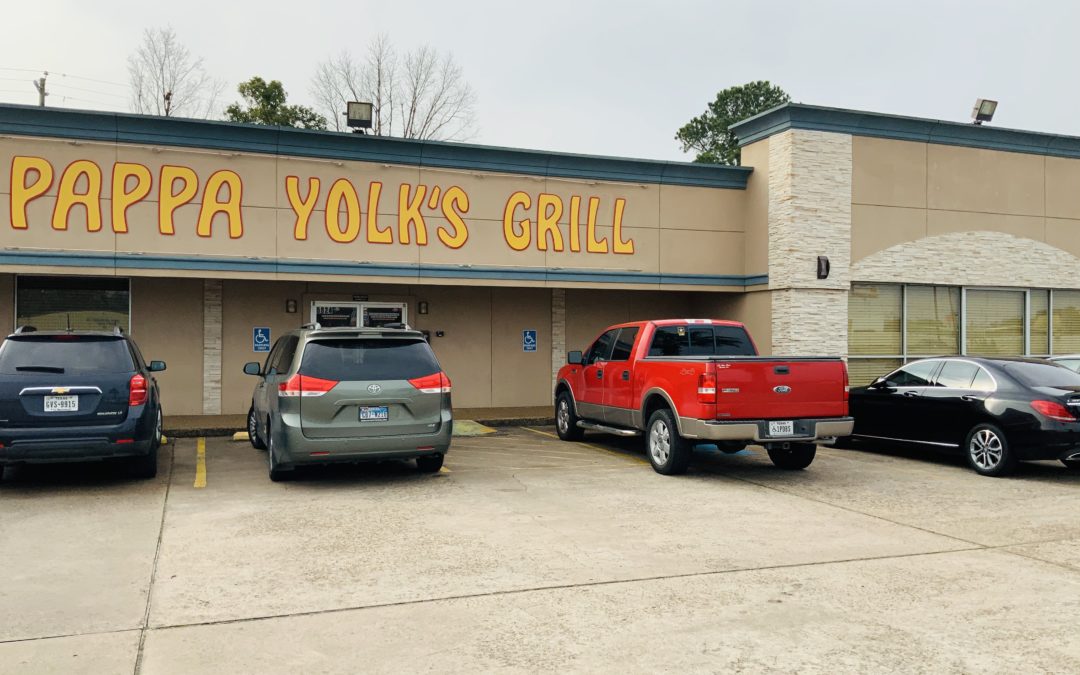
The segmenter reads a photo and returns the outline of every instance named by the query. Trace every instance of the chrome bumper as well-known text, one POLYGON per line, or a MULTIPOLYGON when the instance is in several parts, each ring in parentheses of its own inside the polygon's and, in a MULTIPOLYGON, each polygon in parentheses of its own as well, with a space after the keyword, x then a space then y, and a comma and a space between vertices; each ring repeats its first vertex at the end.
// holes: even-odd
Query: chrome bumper
POLYGON ((769 420, 743 420, 730 422, 701 420, 692 418, 679 418, 680 432, 683 437, 694 439, 720 441, 781 442, 790 441, 803 442, 850 435, 853 429, 854 420, 851 416, 842 418, 794 419, 796 434, 788 436, 771 436, 767 434, 769 420))

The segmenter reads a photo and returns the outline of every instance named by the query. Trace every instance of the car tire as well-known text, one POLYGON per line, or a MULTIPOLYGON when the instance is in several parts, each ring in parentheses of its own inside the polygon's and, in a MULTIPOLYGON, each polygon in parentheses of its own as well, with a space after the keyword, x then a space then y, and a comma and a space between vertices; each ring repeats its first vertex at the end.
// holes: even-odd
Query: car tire
POLYGON ((1015 455, 1011 450, 1004 434, 997 426, 987 423, 977 425, 970 430, 965 439, 964 448, 965 456, 970 466, 978 473, 985 476, 1000 477, 1011 473, 1015 468, 1017 461, 1015 455))
POLYGON ((814 460, 816 456, 816 445, 812 443, 790 443, 788 448, 773 448, 767 450, 770 459, 777 468, 785 470, 801 470, 807 468, 814 460))
POLYGON ((1080 460, 1076 460, 1062 459, 1061 462, 1067 469, 1074 471, 1080 471, 1080 460))
POLYGON ((268 474, 271 481, 276 482, 282 482, 290 480, 293 476, 294 472, 294 468, 284 466, 276 460, 274 448, 273 434, 271 430, 270 422, 268 419, 267 423, 268 437, 267 442, 268 474))
POLYGON ((417 457, 416 460, 417 469, 422 473, 435 473, 440 471, 444 462, 444 454, 428 455, 417 457))
POLYGON ((560 439, 566 441, 580 441, 583 437, 583 430, 577 426, 579 419, 576 414, 572 395, 567 391, 563 391, 557 396, 555 408, 556 431, 560 439))
POLYGON ((646 428, 645 439, 646 453, 650 463, 656 472, 665 475, 675 475, 685 473, 689 465, 692 454, 692 447, 688 441, 679 434, 673 415, 668 409, 659 409, 652 414, 646 428))
POLYGON ((148 453, 134 458, 130 465, 131 475, 136 478, 143 479, 151 479, 156 477, 157 473, 159 443, 151 443, 148 453))
POLYGON ((249 440, 252 446, 257 450, 267 450, 267 445, 260 437, 258 431, 258 423, 253 405, 249 410, 247 421, 247 428, 249 440))

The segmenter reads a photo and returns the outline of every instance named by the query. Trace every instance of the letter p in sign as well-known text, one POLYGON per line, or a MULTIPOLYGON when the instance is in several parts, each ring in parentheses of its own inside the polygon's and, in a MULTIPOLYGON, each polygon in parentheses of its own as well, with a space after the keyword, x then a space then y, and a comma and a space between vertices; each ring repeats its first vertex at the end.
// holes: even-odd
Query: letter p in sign
POLYGON ((269 352, 271 347, 271 329, 268 327, 253 327, 253 352, 269 352))
POLYGON ((537 330, 523 330, 523 352, 537 352, 537 330))

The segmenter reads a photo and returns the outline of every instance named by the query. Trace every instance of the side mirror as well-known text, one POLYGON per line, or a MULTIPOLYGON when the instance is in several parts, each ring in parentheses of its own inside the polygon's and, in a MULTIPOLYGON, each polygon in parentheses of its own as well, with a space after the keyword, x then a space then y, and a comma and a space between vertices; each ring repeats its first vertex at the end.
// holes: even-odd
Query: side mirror
POLYGON ((583 356, 581 351, 569 351, 567 354, 567 363, 574 365, 581 365, 583 361, 583 356))
POLYGON ((869 386, 869 388, 874 389, 888 389, 888 382, 884 376, 881 376, 874 379, 872 383, 869 386))
POLYGON ((166 364, 164 361, 160 361, 154 360, 149 363, 148 368, 150 372, 158 372, 166 370, 166 364))
POLYGON ((243 370, 244 374, 258 376, 262 375, 262 365, 258 362, 249 362, 244 365, 243 370))

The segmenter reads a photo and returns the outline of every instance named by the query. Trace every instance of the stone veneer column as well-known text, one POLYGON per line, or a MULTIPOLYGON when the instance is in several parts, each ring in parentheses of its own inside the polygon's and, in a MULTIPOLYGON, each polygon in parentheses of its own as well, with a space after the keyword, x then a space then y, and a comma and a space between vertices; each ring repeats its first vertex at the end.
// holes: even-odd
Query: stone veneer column
POLYGON ((551 334, 551 375, 552 391, 554 391, 555 381, 559 370, 565 362, 566 354, 565 293, 565 289, 551 289, 551 313, 552 317, 551 334))
POLYGON ((203 309, 204 329, 203 356, 203 415, 221 415, 221 377, 222 355, 222 310, 223 284, 222 280, 208 279, 204 281, 203 309))
POLYGON ((851 135, 815 131, 789 130, 769 138, 769 286, 772 293, 772 331, 773 353, 780 355, 847 355, 847 308, 850 279, 852 148, 851 135), (830 258, 831 271, 827 280, 816 279, 816 260, 821 254, 830 258))

